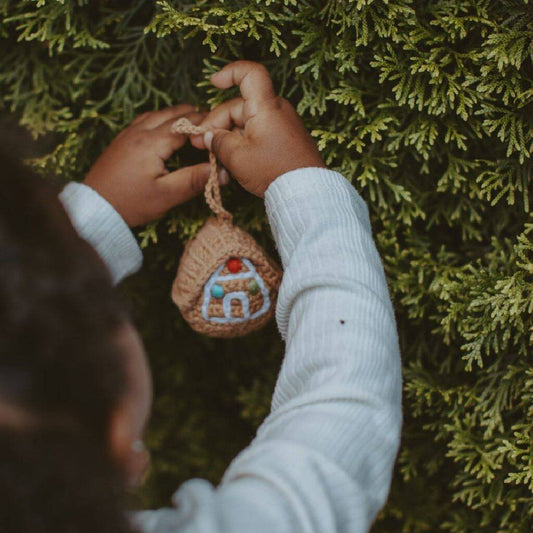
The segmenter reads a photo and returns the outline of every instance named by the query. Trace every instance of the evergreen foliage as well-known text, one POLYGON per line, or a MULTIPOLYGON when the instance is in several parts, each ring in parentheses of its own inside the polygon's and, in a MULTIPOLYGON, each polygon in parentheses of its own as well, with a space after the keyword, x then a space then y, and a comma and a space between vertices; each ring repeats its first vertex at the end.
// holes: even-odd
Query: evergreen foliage
MULTIPOLYGON (((271 71, 278 91, 294 103, 318 142, 328 164, 350 178, 369 205, 376 240, 384 263, 397 314, 404 366, 404 435, 390 499, 374 531, 524 532, 533 530, 533 220, 531 201, 533 134, 533 5, 527 0, 147 0, 2 0, 0 7, 0 63, 1 111, 14 113, 35 135, 54 134, 54 148, 31 163, 60 180, 81 179, 105 145, 138 113, 185 101, 212 106, 227 97, 207 86, 207 75, 236 57, 262 61, 271 71)), ((154 455, 154 469, 141 499, 141 505, 167 505, 172 490, 189 477, 204 477, 216 483, 232 457, 249 442, 267 410, 284 349, 274 326, 241 340, 215 341, 192 334, 170 302, 168 293, 183 243, 198 229, 208 212, 201 198, 174 210, 165 219, 137 231, 146 255, 144 271, 123 285, 147 343, 154 370, 157 398, 148 443, 154 455)), ((225 201, 238 222, 274 253, 261 200, 248 196, 233 182, 225 193, 225 201)), ((174 165, 196 161, 199 156, 190 148, 174 159, 174 165)))

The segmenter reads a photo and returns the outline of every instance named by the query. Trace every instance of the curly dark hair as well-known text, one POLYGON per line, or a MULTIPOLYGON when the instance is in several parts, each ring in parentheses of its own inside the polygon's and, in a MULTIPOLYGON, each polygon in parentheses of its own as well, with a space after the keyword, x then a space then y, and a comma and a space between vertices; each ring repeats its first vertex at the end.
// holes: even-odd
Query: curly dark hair
POLYGON ((127 317, 114 290, 107 270, 92 248, 77 235, 59 201, 54 188, 12 157, 0 151, 0 487, 0 532, 7 533, 109 532, 120 533, 130 530, 122 511, 124 488, 121 473, 115 468, 107 450, 107 433, 110 414, 125 391, 127 380, 123 356, 114 341, 116 333, 127 317), (17 411, 18 417, 2 416, 2 407, 17 411))

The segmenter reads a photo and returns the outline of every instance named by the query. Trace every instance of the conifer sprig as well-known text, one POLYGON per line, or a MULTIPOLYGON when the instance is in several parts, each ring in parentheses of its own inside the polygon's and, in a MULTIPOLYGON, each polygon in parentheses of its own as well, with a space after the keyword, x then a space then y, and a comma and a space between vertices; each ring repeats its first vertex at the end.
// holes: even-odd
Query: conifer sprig
MULTIPOLYGON (((56 146, 31 164, 64 180, 81 179, 97 156, 118 131, 141 112, 184 101, 213 106, 230 96, 210 88, 206 76, 235 58, 257 59, 270 68, 277 90, 294 103, 315 138, 329 166, 344 173, 368 203, 374 232, 396 308, 404 367, 404 438, 389 503, 373 531, 517 533, 533 530, 533 348, 533 220, 531 210, 533 134, 533 9, 529 0, 193 0, 137 1, 69 0, 7 0, 0 3, 0 110, 14 114, 35 136, 52 135, 56 146)), ((151 355, 158 394, 149 442, 156 462, 142 501, 148 506, 167 505, 169 495, 182 481, 199 475, 217 483, 230 460, 249 441, 268 409, 283 350, 274 325, 256 336, 221 344, 192 335, 169 303, 168 291, 182 244, 198 230, 208 212, 201 199, 177 208, 164 219, 138 231, 146 255, 145 270, 124 290, 136 310, 151 355), (214 360, 225 364, 210 372, 214 360)), ((224 197, 240 224, 274 252, 262 204, 232 184, 224 197)), ((199 156, 186 148, 169 165, 195 162, 199 156)))

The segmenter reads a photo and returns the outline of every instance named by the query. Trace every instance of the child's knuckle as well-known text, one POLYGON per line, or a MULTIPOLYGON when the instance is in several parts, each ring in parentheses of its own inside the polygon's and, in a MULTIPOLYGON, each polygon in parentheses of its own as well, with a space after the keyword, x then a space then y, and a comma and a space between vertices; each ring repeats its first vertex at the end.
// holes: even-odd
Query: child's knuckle
POLYGON ((274 106, 276 109, 281 110, 286 109, 287 105, 290 105, 288 101, 284 98, 281 96, 276 96, 273 100, 274 106))
POLYGON ((253 63, 252 66, 252 70, 255 70, 257 74, 259 74, 263 76, 270 77, 269 71, 268 70, 263 64, 259 63, 253 63))
POLYGON ((136 124, 145 118, 149 115, 149 112, 144 112, 136 116, 132 122, 132 124, 136 124))
POLYGON ((132 145, 136 148, 141 148, 146 145, 148 140, 148 136, 146 132, 142 131, 141 131, 139 132, 138 132, 134 135, 132 135, 131 140, 132 145))

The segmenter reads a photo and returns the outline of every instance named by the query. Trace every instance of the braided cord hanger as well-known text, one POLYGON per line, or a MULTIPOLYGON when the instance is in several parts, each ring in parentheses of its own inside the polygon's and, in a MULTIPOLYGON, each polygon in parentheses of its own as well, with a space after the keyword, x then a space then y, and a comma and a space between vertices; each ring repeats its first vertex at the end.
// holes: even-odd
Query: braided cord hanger
MULTIPOLYGON (((232 214, 227 211, 222 205, 218 176, 217 161, 214 153, 211 150, 209 154, 210 168, 210 175, 205 187, 204 195, 207 203, 211 209, 216 215, 219 220, 232 222, 232 214)), ((181 117, 171 125, 171 132, 176 134, 199 135, 206 133, 210 129, 203 127, 194 125, 188 119, 181 117)))

